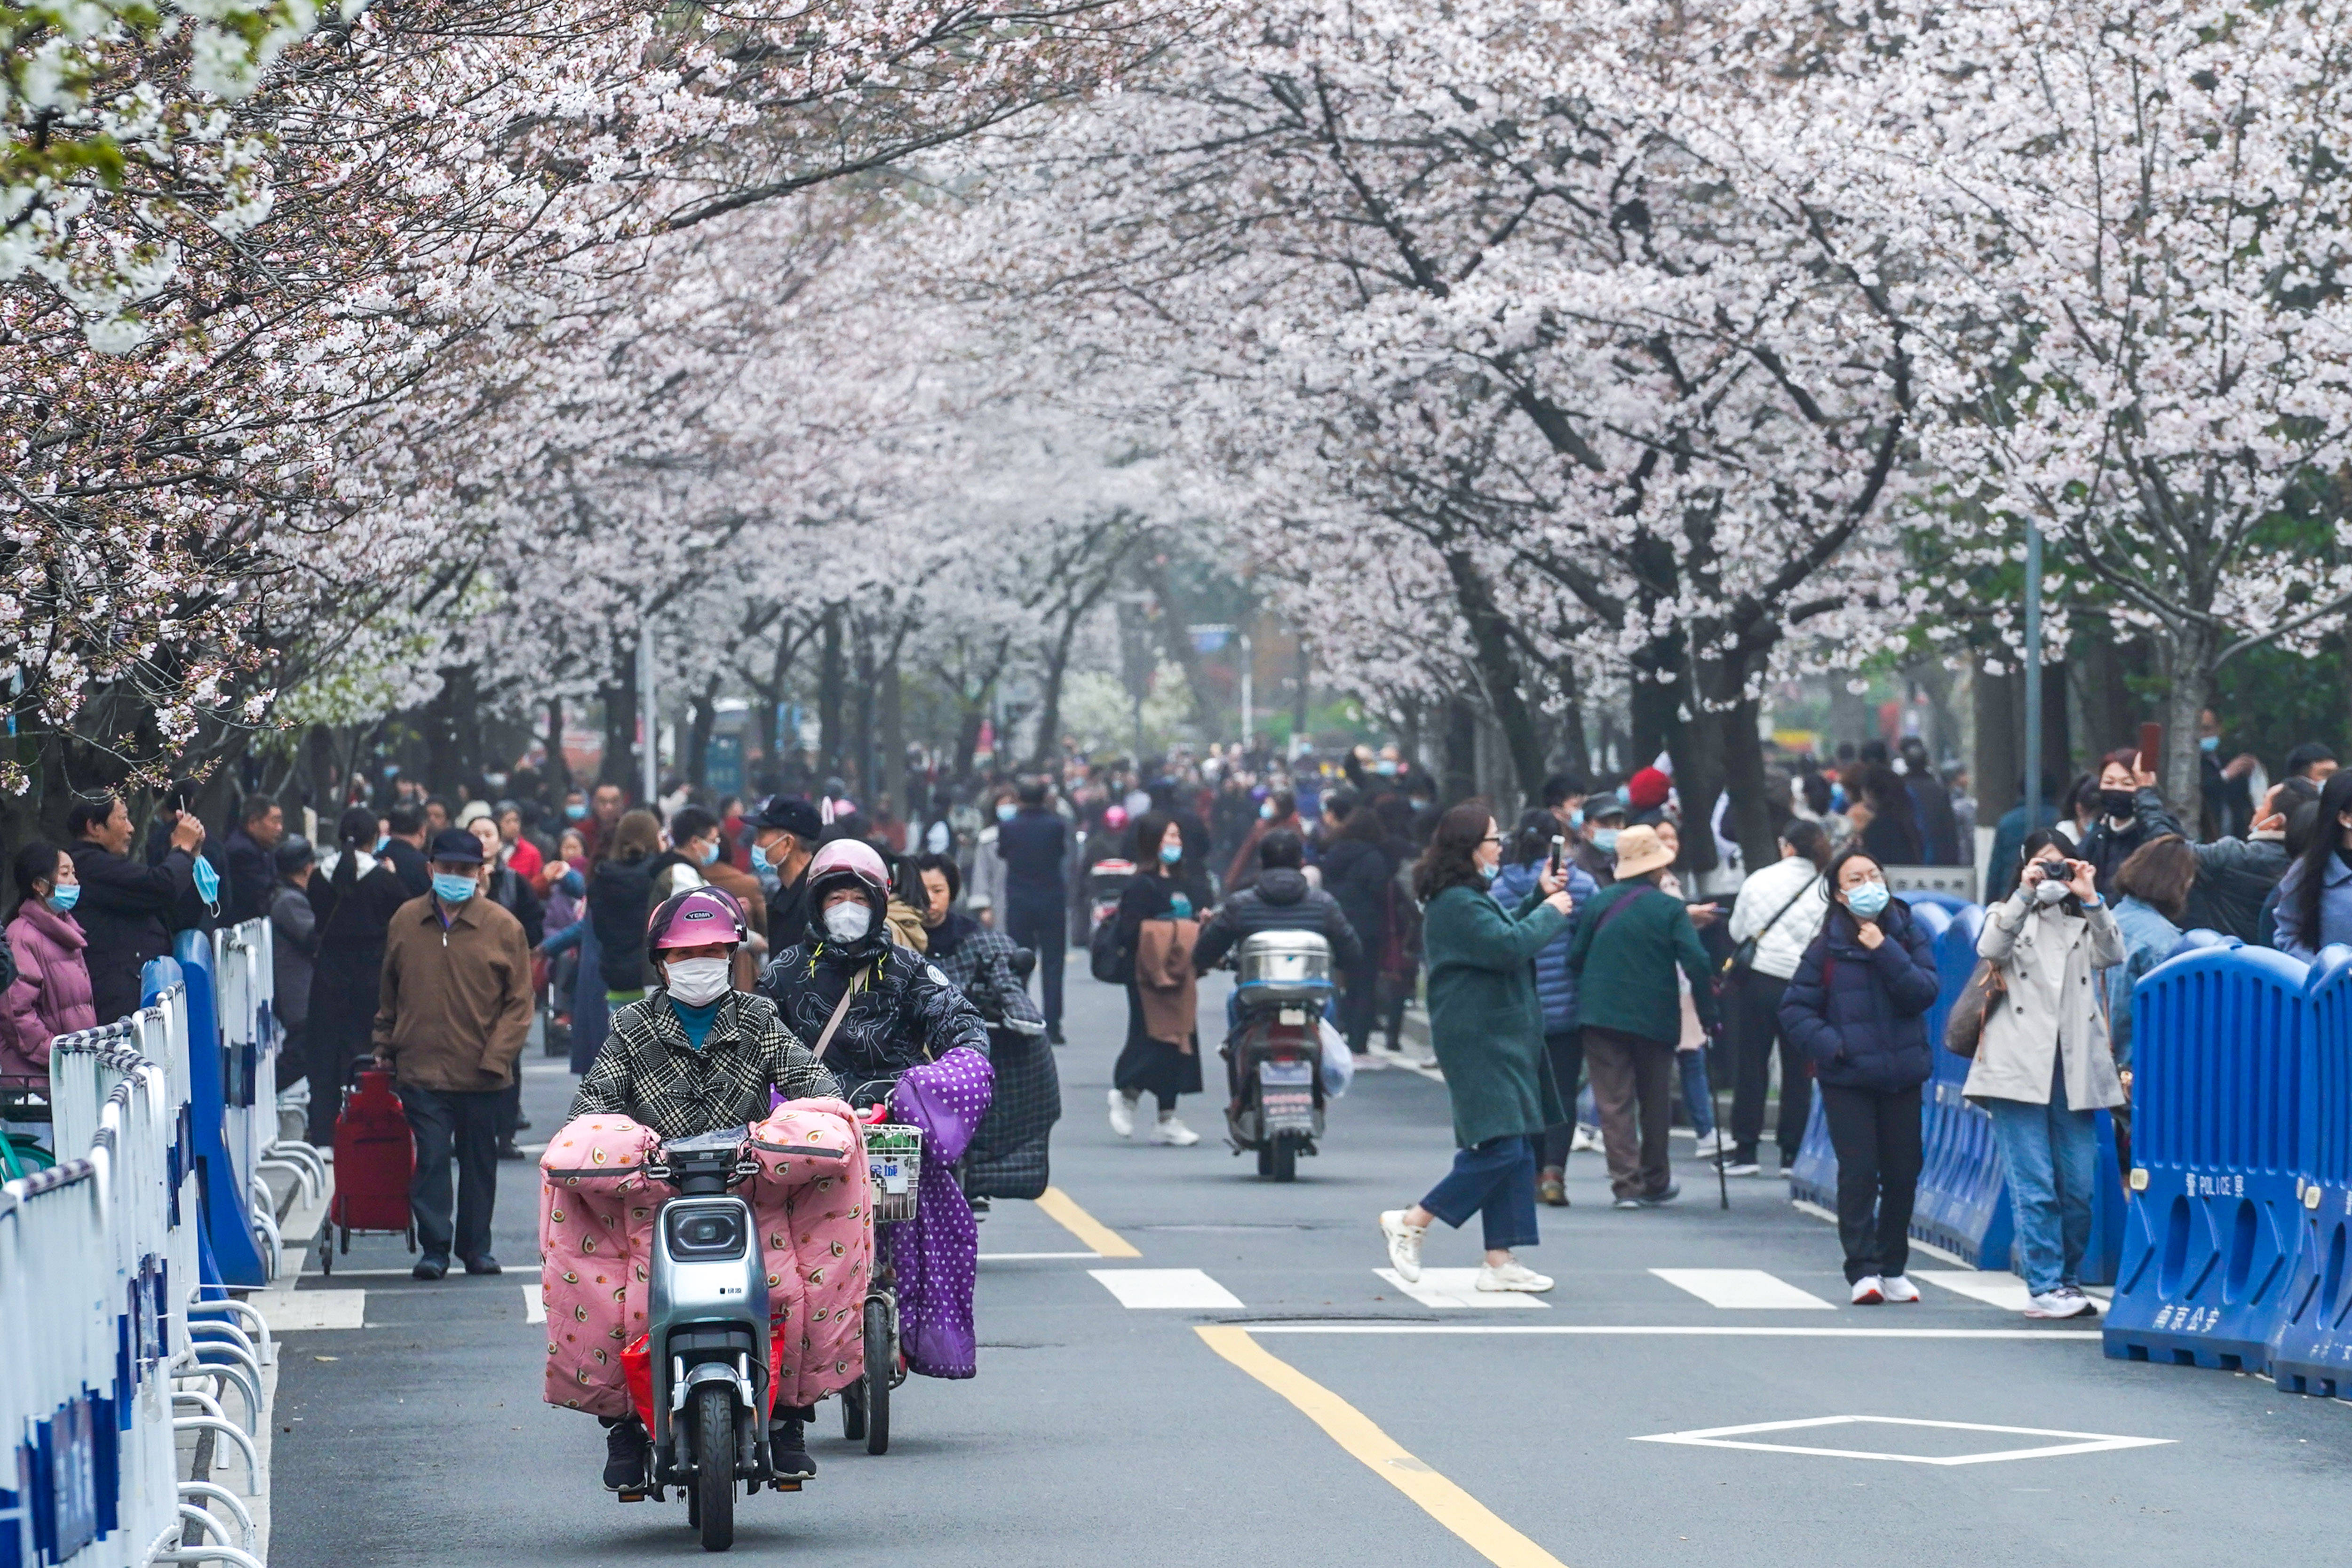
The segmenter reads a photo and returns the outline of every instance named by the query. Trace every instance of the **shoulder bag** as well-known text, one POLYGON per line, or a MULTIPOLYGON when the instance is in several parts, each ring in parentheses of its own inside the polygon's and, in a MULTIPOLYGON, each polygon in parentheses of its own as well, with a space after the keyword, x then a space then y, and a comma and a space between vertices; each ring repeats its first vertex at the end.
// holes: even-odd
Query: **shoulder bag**
POLYGON ((1978 1054, 1984 1026, 2006 994, 2006 984, 2001 970, 1990 960, 1980 958, 1948 1015, 1945 1035, 1945 1047, 1960 1058, 1972 1058, 1978 1054))
POLYGON ((1818 875, 1802 885, 1796 894, 1787 900, 1756 934, 1739 942, 1723 966, 1723 972, 1727 974, 1751 969, 1763 935, 1769 934, 1793 909, 1795 904, 1814 889, 1820 879, 1818 875))

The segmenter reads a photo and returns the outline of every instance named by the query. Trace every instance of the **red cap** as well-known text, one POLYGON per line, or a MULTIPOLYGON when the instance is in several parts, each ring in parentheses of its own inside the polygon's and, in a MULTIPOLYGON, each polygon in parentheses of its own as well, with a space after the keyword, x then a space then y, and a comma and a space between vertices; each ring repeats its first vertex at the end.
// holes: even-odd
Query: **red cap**
POLYGON ((1657 808, 1664 804, 1672 789, 1672 782, 1668 775, 1654 767, 1646 767, 1632 774, 1626 785, 1629 805, 1634 811, 1646 811, 1657 808))

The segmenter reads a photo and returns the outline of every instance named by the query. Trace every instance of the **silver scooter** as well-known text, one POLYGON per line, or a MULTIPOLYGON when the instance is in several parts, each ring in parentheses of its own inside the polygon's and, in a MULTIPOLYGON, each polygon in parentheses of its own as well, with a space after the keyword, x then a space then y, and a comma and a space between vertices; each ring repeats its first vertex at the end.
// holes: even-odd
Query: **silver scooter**
POLYGON ((734 1128, 661 1144, 646 1173, 677 1189, 656 1215, 649 1273, 647 1341, 653 1414, 646 1488, 656 1501, 666 1485, 680 1487, 705 1551, 726 1551, 733 1541, 734 1485, 798 1491, 798 1480, 775 1480, 769 1439, 770 1310, 763 1258, 751 1205, 729 1190, 757 1172, 746 1128, 734 1128))

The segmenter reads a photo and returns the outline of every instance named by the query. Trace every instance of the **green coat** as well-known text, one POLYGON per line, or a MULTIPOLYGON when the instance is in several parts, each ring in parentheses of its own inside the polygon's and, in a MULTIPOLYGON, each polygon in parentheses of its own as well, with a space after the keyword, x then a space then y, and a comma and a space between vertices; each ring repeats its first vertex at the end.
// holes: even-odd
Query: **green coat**
POLYGON ((1685 905, 1643 878, 1605 888, 1580 909, 1568 962, 1578 976, 1578 1020, 1580 1026, 1600 1026, 1675 1047, 1682 1037, 1680 996, 1674 972, 1678 962, 1690 981, 1695 1005, 1701 1022, 1713 1028, 1717 1019, 1709 961, 1685 905), (1612 920, 1605 919, 1612 909, 1626 899, 1638 900, 1612 920))
POLYGON ((1424 909, 1423 943, 1431 1041, 1450 1092, 1457 1145, 1466 1148, 1510 1135, 1534 1135, 1567 1119, 1549 1063, 1533 964, 1534 954, 1564 929, 1569 918, 1546 906, 1541 890, 1533 890, 1515 912, 1507 913, 1491 898, 1466 886, 1441 891, 1424 909))

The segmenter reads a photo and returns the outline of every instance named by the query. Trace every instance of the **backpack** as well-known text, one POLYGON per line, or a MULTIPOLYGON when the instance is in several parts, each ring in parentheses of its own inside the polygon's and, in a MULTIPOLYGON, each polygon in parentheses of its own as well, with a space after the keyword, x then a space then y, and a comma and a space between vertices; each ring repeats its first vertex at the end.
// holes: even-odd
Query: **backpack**
POLYGON ((1134 972, 1133 948, 1119 942, 1119 923, 1114 911, 1112 915, 1098 921, 1091 936, 1089 945, 1089 967, 1094 979, 1102 983, 1123 985, 1132 980, 1134 972))

